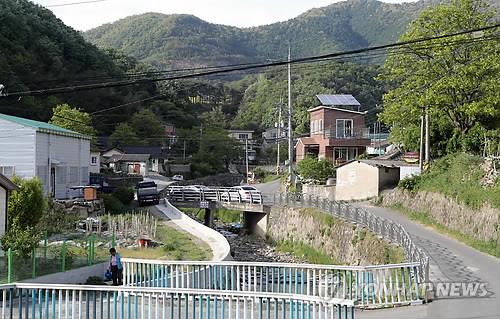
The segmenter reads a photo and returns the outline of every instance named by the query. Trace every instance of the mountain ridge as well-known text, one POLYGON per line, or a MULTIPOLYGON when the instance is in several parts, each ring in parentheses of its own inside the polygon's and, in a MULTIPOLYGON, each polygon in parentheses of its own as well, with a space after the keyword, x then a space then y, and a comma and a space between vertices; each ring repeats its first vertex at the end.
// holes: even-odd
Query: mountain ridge
POLYGON ((84 32, 85 39, 100 47, 117 49, 144 62, 150 63, 161 69, 265 61, 269 59, 281 59, 286 57, 289 39, 292 45, 295 57, 303 57, 335 51, 355 49, 370 45, 376 45, 395 41, 404 31, 406 27, 424 8, 444 1, 437 0, 422 0, 417 2, 398 4, 385 3, 375 0, 347 0, 319 8, 313 8, 289 20, 256 27, 243 28, 207 22, 191 14, 176 14, 148 13, 127 17, 84 32))

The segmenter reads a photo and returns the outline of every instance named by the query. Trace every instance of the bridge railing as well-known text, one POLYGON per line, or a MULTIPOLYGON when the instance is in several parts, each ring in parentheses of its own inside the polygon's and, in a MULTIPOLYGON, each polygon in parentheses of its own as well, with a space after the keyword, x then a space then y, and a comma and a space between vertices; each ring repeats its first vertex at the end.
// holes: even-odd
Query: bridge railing
POLYGON ((164 193, 167 199, 172 202, 196 202, 203 201, 226 202, 246 203, 255 204, 263 204, 262 194, 258 191, 244 191, 231 188, 225 188, 221 187, 215 188, 195 188, 191 186, 168 186, 164 193))
POLYGON ((146 260, 123 258, 122 262, 124 266, 124 285, 148 287, 180 288, 269 293, 281 293, 312 296, 327 299, 344 299, 351 300, 359 307, 374 307, 421 303, 421 295, 419 281, 419 263, 373 266, 344 266, 276 263, 238 262, 195 262, 146 260))
POLYGON ((78 319, 83 318, 113 318, 117 319, 162 318, 194 318, 198 319, 223 318, 299 318, 299 313, 301 318, 354 318, 354 310, 352 300, 326 299, 301 295, 227 291, 211 291, 207 290, 129 287, 32 284, 17 283, 10 285, 0 285, 0 319, 14 319, 31 318, 35 319, 64 318, 78 319))
POLYGON ((274 194, 273 201, 275 205, 286 205, 294 207, 315 208, 321 211, 352 222, 367 228, 372 232, 379 235, 387 240, 395 243, 404 249, 406 257, 408 261, 418 263, 418 276, 421 284, 429 282, 429 257, 425 252, 414 243, 412 239, 403 226, 398 223, 392 221, 375 215, 364 209, 352 206, 346 203, 310 196, 304 196, 301 194, 280 194, 274 194))

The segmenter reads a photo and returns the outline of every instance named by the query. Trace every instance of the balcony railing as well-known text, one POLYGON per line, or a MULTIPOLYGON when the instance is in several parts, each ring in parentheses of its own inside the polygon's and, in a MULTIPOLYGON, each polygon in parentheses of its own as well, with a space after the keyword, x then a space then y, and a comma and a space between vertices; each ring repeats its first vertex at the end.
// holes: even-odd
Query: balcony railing
POLYGON ((323 130, 323 134, 324 138, 331 139, 329 138, 342 139, 368 139, 369 137, 369 129, 367 128, 354 129, 348 130, 344 130, 338 133, 336 127, 328 127, 323 130))

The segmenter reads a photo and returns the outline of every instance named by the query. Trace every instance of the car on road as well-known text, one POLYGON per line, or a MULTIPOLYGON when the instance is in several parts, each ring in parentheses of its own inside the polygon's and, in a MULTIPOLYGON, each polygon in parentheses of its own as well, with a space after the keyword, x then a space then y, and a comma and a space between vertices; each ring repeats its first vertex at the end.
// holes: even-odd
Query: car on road
POLYGON ((254 187, 249 185, 244 185, 240 186, 235 186, 229 189, 221 195, 223 201, 237 202, 258 203, 262 203, 262 197, 261 192, 254 187))
POLYGON ((152 181, 145 181, 137 183, 136 190, 137 200, 140 206, 144 206, 142 205, 149 204, 158 205, 160 200, 160 196, 157 188, 157 184, 152 181))

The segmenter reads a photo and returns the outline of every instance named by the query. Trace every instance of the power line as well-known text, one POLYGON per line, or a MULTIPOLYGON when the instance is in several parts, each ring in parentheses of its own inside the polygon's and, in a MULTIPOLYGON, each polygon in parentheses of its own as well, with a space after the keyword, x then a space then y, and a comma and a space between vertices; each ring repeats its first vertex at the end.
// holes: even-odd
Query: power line
POLYGON ((62 7, 75 5, 88 4, 92 3, 105 2, 110 0, 90 0, 88 1, 84 1, 67 3, 48 5, 43 6, 47 8, 56 7, 62 7))
POLYGON ((415 44, 435 40, 443 39, 466 34, 498 28, 500 24, 496 24, 479 28, 454 33, 431 37, 422 38, 383 45, 341 52, 296 59, 289 61, 280 61, 254 65, 229 68, 196 73, 173 76, 169 77, 151 78, 100 83, 98 84, 82 85, 44 89, 11 93, 4 96, 11 97, 21 96, 54 94, 97 89, 102 88, 108 88, 156 82, 160 81, 184 79, 208 76, 229 73, 237 71, 242 71, 272 67, 287 65, 288 63, 295 64, 303 62, 315 62, 319 60, 339 57, 385 49, 395 48, 411 44, 415 44))

